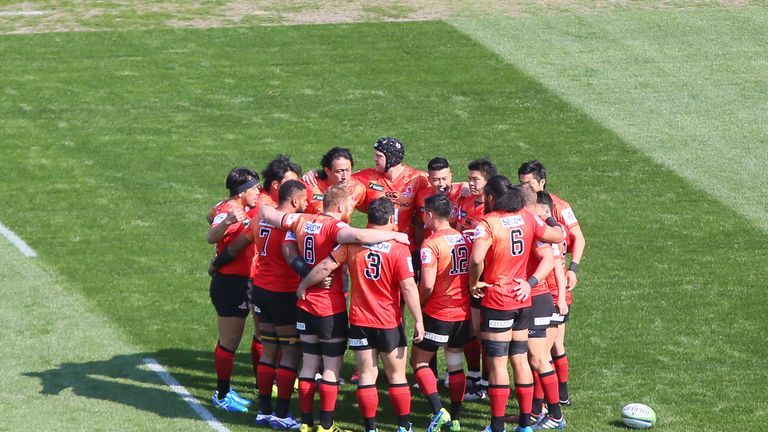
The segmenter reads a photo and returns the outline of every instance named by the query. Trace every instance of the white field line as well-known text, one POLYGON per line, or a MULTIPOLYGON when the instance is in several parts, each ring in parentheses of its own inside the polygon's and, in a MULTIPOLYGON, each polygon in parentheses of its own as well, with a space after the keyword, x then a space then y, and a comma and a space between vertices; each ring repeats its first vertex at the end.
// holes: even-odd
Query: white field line
POLYGON ((45 13, 43 11, 31 10, 27 11, 0 11, 0 16, 37 16, 42 15, 45 13))
POLYGON ((161 365, 154 358, 146 358, 142 361, 153 371, 178 395, 196 412, 201 419, 207 422, 210 427, 219 432, 232 432, 220 422, 196 399, 190 394, 188 390, 184 387, 161 365))
POLYGON ((0 222, 0 233, 13 244, 16 248, 20 250, 24 256, 29 257, 36 257, 37 255, 35 251, 22 239, 7 227, 0 222))

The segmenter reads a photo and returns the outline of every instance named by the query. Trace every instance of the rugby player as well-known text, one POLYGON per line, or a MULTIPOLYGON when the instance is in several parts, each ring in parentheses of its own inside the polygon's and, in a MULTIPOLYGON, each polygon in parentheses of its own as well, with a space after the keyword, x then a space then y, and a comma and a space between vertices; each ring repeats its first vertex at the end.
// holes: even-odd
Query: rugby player
MULTIPOLYGON (((229 385, 236 351, 241 341, 249 308, 247 293, 251 266, 254 258, 254 249, 251 247, 227 264, 220 267, 212 276, 210 287, 210 297, 217 313, 217 325, 219 337, 214 353, 214 365, 217 375, 217 388, 212 397, 212 402, 215 407, 229 411, 247 412, 250 401, 239 396, 229 385)), ((217 253, 221 254, 229 244, 248 228, 250 220, 245 217, 245 206, 256 208, 259 191, 259 178, 256 173, 246 168, 235 168, 229 173, 226 183, 230 192, 230 198, 216 207, 209 233, 211 239, 211 231, 223 233, 216 245, 217 253)))
MULTIPOLYGON (((347 185, 355 207, 362 202, 366 193, 366 187, 352 177, 354 163, 352 155, 348 148, 334 147, 324 154, 320 162, 322 170, 316 172, 316 178, 313 177, 312 181, 305 181, 307 188, 308 207, 304 212, 314 214, 321 214, 323 210, 323 197, 326 190, 331 186, 337 184, 342 184, 347 185)), ((342 220, 349 224, 351 217, 351 213, 342 220)))
MULTIPOLYGON (((577 273, 582 258, 586 243, 577 218, 570 204, 555 195, 550 193, 553 204, 552 215, 562 226, 566 227, 567 233, 566 244, 567 250, 571 252, 571 260, 566 273, 566 290, 573 290, 578 282, 577 273)), ((539 160, 532 160, 522 163, 518 170, 519 181, 533 187, 536 192, 545 190, 547 186, 547 170, 539 160)), ((553 360, 558 377, 560 388, 561 403, 568 406, 572 404, 568 390, 568 371, 569 365, 567 356, 563 345, 556 343, 553 355, 553 360)))
MULTIPOLYGON (((447 196, 451 206, 451 212, 449 218, 449 222, 452 227, 456 227, 457 219, 458 202, 466 188, 467 196, 469 192, 468 186, 464 183, 452 183, 452 174, 448 160, 441 157, 435 157, 428 162, 427 169, 428 181, 431 187, 422 189, 416 196, 416 206, 420 221, 424 226, 426 223, 424 206, 427 198, 436 194, 443 194, 447 196)), ((424 238, 428 237, 431 233, 425 231, 424 238)), ((422 243, 417 239, 417 246, 422 243)))
MULTIPOLYGON (((457 229, 465 233, 472 233, 485 213, 484 196, 484 188, 488 180, 498 174, 495 164, 487 159, 478 159, 468 163, 468 183, 471 195, 461 198, 458 203, 457 220, 457 229)), ((488 378, 488 372, 487 361, 482 353, 482 347, 479 340, 481 315, 480 310, 480 299, 472 296, 471 300, 472 332, 469 341, 463 350, 467 363, 468 390, 463 400, 472 401, 487 398, 488 378), (481 372, 481 358, 482 360, 482 375, 481 372)))
POLYGON ((533 396, 533 380, 527 357, 527 345, 531 300, 529 295, 532 287, 537 285, 539 280, 544 279, 554 266, 550 246, 535 241, 556 242, 563 241, 564 235, 560 228, 549 227, 536 216, 524 210, 522 192, 519 186, 514 188, 504 176, 495 176, 490 179, 484 188, 486 211, 491 210, 479 222, 475 233, 470 263, 469 282, 473 295, 482 296, 482 338, 489 364, 489 396, 491 408, 491 424, 486 428, 485 432, 500 432, 504 430, 505 410, 510 391, 507 361, 511 359, 520 414, 516 431, 531 432, 531 408, 533 396), (539 254, 541 261, 535 272, 526 280, 526 264, 531 253, 539 254), (485 281, 479 281, 482 273, 485 281))
MULTIPOLYGON (((303 354, 303 363, 299 375, 299 400, 301 415, 301 430, 308 432, 314 425, 312 410, 316 385, 314 377, 322 360, 323 372, 319 386, 321 422, 318 429, 322 432, 336 428, 333 418, 338 391, 338 380, 349 331, 347 322, 346 303, 339 272, 335 272, 329 288, 313 285, 300 295, 297 304, 296 328, 299 332, 303 354)), ((400 232, 353 228, 341 220, 353 210, 348 189, 341 183, 326 189, 323 203, 324 213, 320 215, 302 214, 288 214, 266 206, 261 207, 260 217, 268 223, 295 233, 300 255, 290 263, 305 277, 315 265, 330 255, 332 249, 339 243, 375 243, 393 240, 408 245, 407 235, 400 232)))
POLYGON ((422 341, 413 345, 411 364, 419 387, 431 406, 433 414, 426 432, 439 432, 444 424, 449 423, 452 432, 460 431, 459 418, 466 385, 463 364, 463 351, 470 334, 470 303, 467 285, 467 274, 470 251, 470 244, 462 234, 450 226, 452 204, 447 195, 437 194, 426 198, 424 205, 424 216, 426 227, 432 235, 424 241, 421 248, 422 276, 420 282, 420 298, 423 309, 425 336, 422 341), (450 413, 443 407, 438 394, 436 379, 428 365, 440 347, 445 347, 445 357, 448 371, 451 406, 450 413))
MULTIPOLYGON (((378 372, 378 357, 382 360, 389 385, 389 395, 398 423, 398 432, 412 431, 410 416, 411 395, 406 376, 407 345, 401 306, 401 294, 414 319, 414 343, 423 341, 424 330, 416 283, 413 278, 413 270, 409 247, 392 241, 383 241, 378 243, 344 245, 336 249, 325 259, 301 282, 297 295, 302 299, 304 288, 317 283, 345 263, 349 266, 351 282, 350 301, 350 349, 354 350, 359 374, 357 400, 366 431, 376 431, 376 412, 378 405, 378 393, 376 387, 378 372)), ((394 229, 394 204, 384 197, 371 201, 368 205, 368 223, 379 232, 389 232, 394 229)))

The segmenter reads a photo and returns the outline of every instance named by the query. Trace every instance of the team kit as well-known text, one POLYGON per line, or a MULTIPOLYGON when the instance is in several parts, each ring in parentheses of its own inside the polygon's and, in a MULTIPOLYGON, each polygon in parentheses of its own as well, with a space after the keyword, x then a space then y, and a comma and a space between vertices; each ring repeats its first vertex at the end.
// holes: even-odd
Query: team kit
POLYGON ((537 159, 522 163, 513 179, 500 174, 490 159, 469 161, 466 180, 453 182, 453 170, 446 158, 434 157, 423 171, 404 164, 405 148, 400 140, 386 136, 373 143, 374 167, 355 171, 351 150, 335 146, 322 156, 319 168, 302 173, 301 167, 282 154, 274 158, 260 174, 243 166, 230 171, 225 182, 230 196, 216 204, 208 215, 207 241, 217 247, 209 267, 211 300, 217 314, 218 341, 213 355, 218 384, 211 401, 216 408, 238 412, 256 411, 256 426, 305 432, 342 432, 334 419, 345 351, 354 351, 356 370, 348 380, 355 385, 360 418, 367 432, 377 431, 376 412, 380 402, 377 381, 388 383, 388 398, 400 432, 411 432, 411 391, 420 392, 433 410, 426 432, 461 431, 462 402, 483 400, 489 404, 490 418, 484 432, 523 431, 567 428, 563 407, 572 405, 568 390, 568 358, 563 344, 578 270, 586 243, 571 205, 547 190, 547 169, 537 159), (236 352, 251 314, 255 326, 250 350, 259 400, 253 402, 236 393, 230 382, 236 352), (349 224, 354 210, 367 214, 367 228, 356 228, 349 224), (507 416, 506 406, 513 390, 520 412, 507 416), (448 388, 449 401, 440 400, 438 382, 448 388), (445 370, 437 371, 437 352, 443 350, 445 370), (291 414, 290 405, 297 393, 299 416, 291 414), (404 308, 412 318, 413 328, 406 329, 404 308), (407 382, 409 366, 415 382, 407 382))

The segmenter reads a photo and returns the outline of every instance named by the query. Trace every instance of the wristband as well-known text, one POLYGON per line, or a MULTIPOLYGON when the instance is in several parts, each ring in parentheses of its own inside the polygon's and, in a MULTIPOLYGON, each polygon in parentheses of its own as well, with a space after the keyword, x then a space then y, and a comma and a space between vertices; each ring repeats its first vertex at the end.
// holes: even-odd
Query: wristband
POLYGON ((572 261, 569 266, 567 271, 571 271, 575 273, 579 270, 578 269, 579 265, 578 262, 574 262, 572 261))
POLYGON ((527 281, 531 288, 535 287, 539 283, 538 279, 534 276, 531 276, 527 281))
POLYGON ((551 216, 546 219, 547 226, 548 225, 552 227, 558 226, 559 224, 554 217, 551 216))
POLYGON ((298 274, 300 275, 302 279, 306 277, 311 271, 311 268, 301 257, 297 256, 292 261, 290 264, 291 268, 298 274))
POLYGON ((212 264, 214 267, 218 268, 233 261, 237 257, 232 255, 231 255, 228 248, 225 248, 214 260, 212 264))

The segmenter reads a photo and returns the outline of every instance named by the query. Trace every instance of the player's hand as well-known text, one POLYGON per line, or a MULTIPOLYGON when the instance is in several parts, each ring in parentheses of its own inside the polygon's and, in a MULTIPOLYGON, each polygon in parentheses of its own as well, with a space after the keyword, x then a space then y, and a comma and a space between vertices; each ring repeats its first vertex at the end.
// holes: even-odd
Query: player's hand
POLYGON ((410 242, 406 233, 396 232, 394 234, 394 241, 401 243, 405 245, 409 245, 411 243, 410 242))
POLYGON ((228 210, 227 215, 225 222, 230 225, 244 220, 246 219, 246 215, 242 208, 233 208, 228 210))
POLYGON ((296 293, 297 297, 298 298, 302 300, 306 300, 306 287, 300 284, 298 288, 296 293))
POLYGON ((209 264, 207 271, 210 277, 213 277, 218 270, 218 268, 213 265, 213 263, 216 258, 216 256, 214 256, 209 264))
POLYGON ((514 281, 518 282, 518 285, 510 289, 516 293, 515 297, 519 300, 523 301, 527 300, 530 294, 532 288, 529 284, 526 279, 515 278, 514 281))
POLYGON ((578 278, 575 272, 571 271, 567 271, 566 276, 566 288, 569 292, 570 291, 574 289, 578 282, 578 278))
POLYGON ((425 331, 423 322, 419 321, 418 321, 414 323, 414 334, 413 341, 414 343, 418 343, 422 341, 423 340, 425 335, 425 331))
POLYGON ((318 285, 322 288, 327 289, 331 287, 332 281, 333 280, 330 276, 323 279, 323 281, 318 285))
POLYGON ((469 185, 467 182, 463 182, 462 185, 460 192, 460 197, 463 198, 472 195, 471 188, 470 190, 469 185))
POLYGON ((558 311, 560 315, 564 316, 568 314, 569 308, 565 299, 558 299, 557 305, 558 311))
POLYGON ((491 285, 487 283, 482 281, 478 281, 478 283, 474 286, 470 288, 470 292, 473 297, 477 298, 481 298, 484 296, 486 288, 491 286, 491 285))
POLYGON ((313 186, 317 185, 317 171, 313 170, 310 170, 306 172, 302 178, 302 181, 308 185, 313 186))
POLYGON ((463 230, 462 233, 464 235, 465 239, 471 243, 474 241, 475 230, 473 229, 469 229, 467 230, 463 230))

